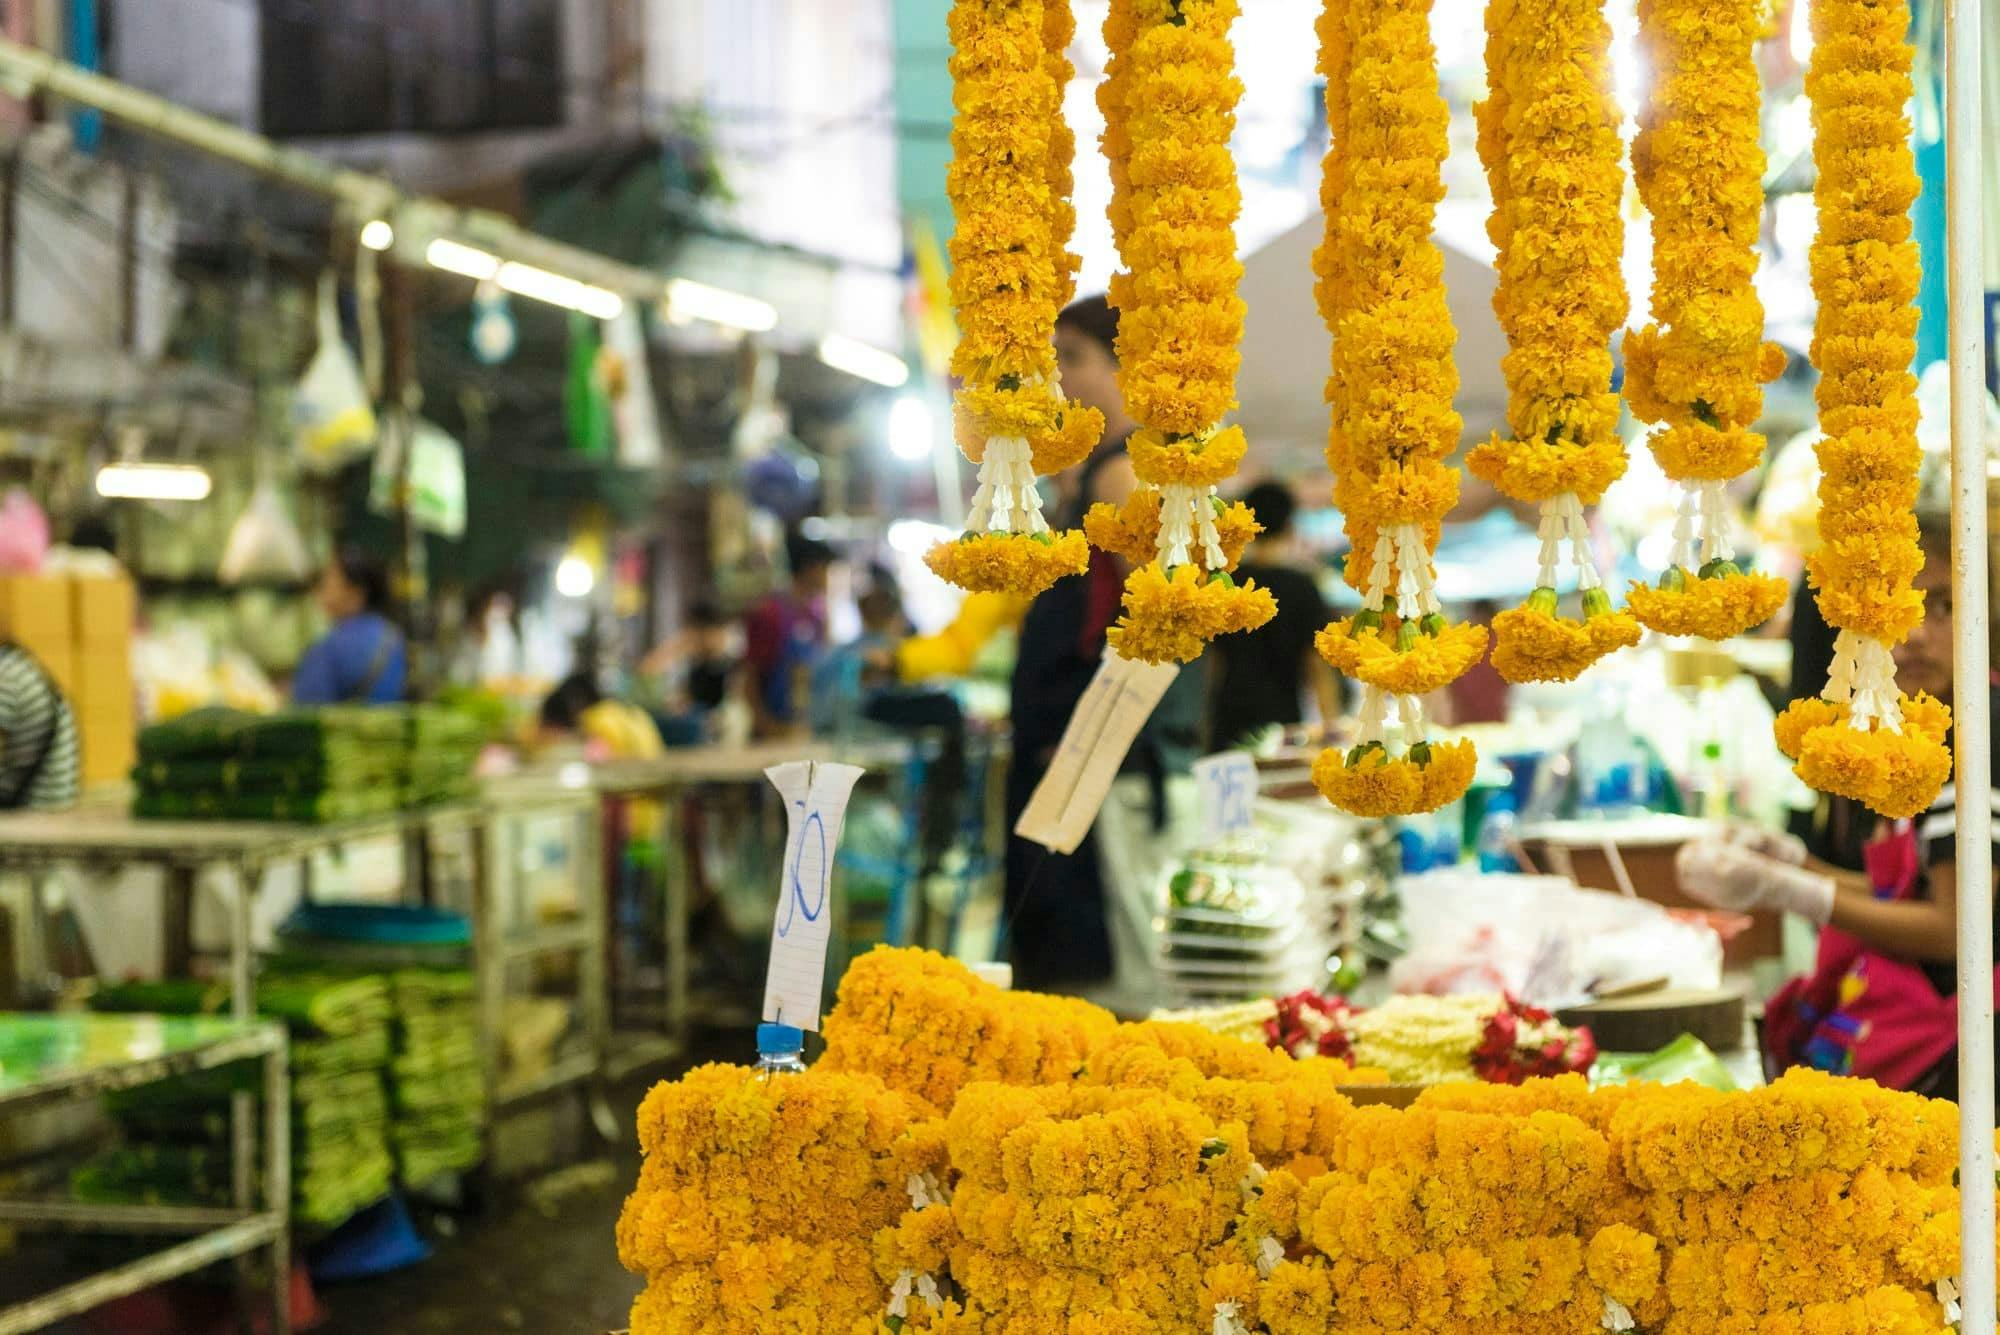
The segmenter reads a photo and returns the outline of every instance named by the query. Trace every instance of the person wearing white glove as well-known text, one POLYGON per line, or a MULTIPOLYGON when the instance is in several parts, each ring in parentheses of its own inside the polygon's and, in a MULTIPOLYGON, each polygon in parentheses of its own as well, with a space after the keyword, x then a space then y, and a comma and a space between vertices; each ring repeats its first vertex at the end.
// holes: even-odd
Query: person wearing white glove
MULTIPOLYGON (((1935 1097, 1957 1097, 1957 1053, 1940 1042, 1940 1027, 1948 1034, 1958 973, 1956 789, 1948 786, 1932 809, 1910 821, 1888 821, 1843 798, 1823 798, 1812 820, 1811 847, 1794 838, 1748 827, 1732 827, 1682 847, 1675 861, 1682 891, 1699 902, 1732 911, 1773 910, 1795 914, 1840 933, 1823 935, 1815 969, 1768 1001, 1764 1030, 1772 1069, 1805 1062, 1935 1097), (1902 983, 1870 988, 1870 956, 1883 963, 1915 967, 1929 980, 1931 996, 1908 986, 1908 972, 1885 971, 1902 983)), ((1935 516, 1918 516, 1926 564, 1916 583, 1926 600, 1926 620, 1895 650, 1899 687, 1911 695, 1921 691, 1951 702, 1952 613, 1949 536, 1935 516)), ((1818 637, 1830 655, 1833 635, 1806 590, 1794 606, 1795 650, 1818 637)), ((1796 656, 1795 691, 1813 693, 1825 684, 1827 657, 1796 656)), ((1989 868, 2000 848, 1980 861, 1989 868)))

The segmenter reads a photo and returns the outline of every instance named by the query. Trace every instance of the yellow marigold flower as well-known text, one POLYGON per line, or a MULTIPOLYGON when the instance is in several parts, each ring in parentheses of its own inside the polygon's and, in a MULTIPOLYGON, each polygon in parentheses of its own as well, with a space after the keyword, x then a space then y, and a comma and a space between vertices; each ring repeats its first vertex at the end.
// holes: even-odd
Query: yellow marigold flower
POLYGON ((1218 1308, 1227 1303, 1235 1320, 1249 1330, 1258 1326, 1258 1304, 1263 1284, 1254 1268, 1241 1262, 1225 1261, 1210 1268, 1204 1279, 1201 1296, 1201 1315, 1212 1326, 1218 1308))
POLYGON ((1804 734, 1796 771, 1805 782, 1820 791, 1851 798, 1890 819, 1905 819, 1929 808, 1951 773, 1951 753, 1939 738, 1912 730, 1892 734, 1881 728, 1863 732, 1843 725, 1819 728, 1804 734))
POLYGON ((1025 0, 1007 5, 957 0, 948 16, 956 116, 951 137, 955 155, 945 181, 957 223, 950 244, 950 285, 961 336, 952 369, 964 382, 955 399, 955 435, 969 458, 980 464, 992 437, 1029 440, 1034 467, 1047 473, 1072 465, 1087 454, 1102 433, 1101 413, 1063 401, 1055 386, 1056 368, 1050 343, 1055 315, 1072 295, 1079 258, 1068 249, 1075 217, 1070 201, 1074 140, 1060 116, 1063 91, 1073 72, 1066 53, 1075 26, 1066 0, 1025 0))
POLYGON ((1487 649, 1487 631, 1473 624, 1445 624, 1440 616, 1430 630, 1413 623, 1396 623, 1392 617, 1375 629, 1356 631, 1354 617, 1336 622, 1319 632, 1315 642, 1322 657, 1337 669, 1366 683, 1399 695, 1425 695, 1449 685, 1478 663, 1487 649))
POLYGON ((1799 758, 1806 734, 1816 729, 1832 726, 1845 726, 1849 710, 1843 706, 1816 696, 1793 700, 1776 719, 1774 725, 1775 740, 1781 753, 1795 761, 1799 758))
POLYGON ((1260 1310, 1272 1335, 1322 1335, 1330 1329, 1333 1318, 1334 1292, 1328 1268, 1318 1257, 1304 1260, 1287 1260, 1277 1266, 1265 1283, 1260 1310))
POLYGON ((1765 447, 1764 437, 1741 427, 1724 429, 1698 421, 1673 424, 1653 434, 1648 443, 1666 476, 1674 481, 1703 480, 1728 481, 1759 466, 1765 447))
POLYGON ((999 533, 969 534, 953 541, 936 544, 925 556, 925 564, 942 579, 972 592, 1013 593, 1033 597, 1062 577, 1082 573, 1089 565, 1089 550, 1083 534, 1073 531, 1038 535, 999 533))
POLYGON ((1658 1239, 1625 1225, 1613 1224, 1598 1231, 1592 1238, 1586 1254, 1586 1267, 1590 1280, 1612 1298, 1629 1308, 1641 1305, 1652 1297, 1660 1285, 1662 1264, 1658 1239))
POLYGON ((1463 795, 1470 785, 1476 765, 1476 751, 1470 742, 1430 743, 1427 754, 1391 759, 1379 745, 1352 760, 1334 748, 1321 752, 1313 767, 1313 779, 1320 792, 1334 805, 1357 816, 1376 818, 1434 811, 1463 795))
POLYGON ((1493 664, 1509 682, 1570 681, 1611 652, 1638 644, 1642 628, 1632 615, 1606 611, 1577 622, 1531 602, 1496 615, 1493 624, 1494 637, 1493 664))
POLYGON ((1191 565, 1179 567, 1168 577, 1153 563, 1133 571, 1126 581, 1123 616, 1107 633, 1107 642, 1127 659, 1154 663, 1191 661, 1202 653, 1208 641, 1220 634, 1257 628, 1276 614, 1275 602, 1270 592, 1248 581, 1239 586, 1224 573, 1208 574, 1191 565))
POLYGON ((1429 459, 1416 459, 1403 464, 1390 463, 1373 473, 1362 473, 1353 477, 1351 487, 1342 495, 1346 511, 1379 527, 1405 523, 1424 525, 1439 522, 1457 503, 1459 496, 1459 473, 1429 459))
POLYGON ((1622 447, 1615 438, 1584 447, 1554 446, 1501 438, 1497 434, 1468 454, 1466 462, 1473 473, 1519 501, 1538 503, 1573 491, 1585 505, 1597 503, 1611 484, 1624 474, 1627 461, 1622 447))
POLYGON ((1144 429, 1134 432, 1127 444, 1134 470, 1140 481, 1155 486, 1182 485, 1205 488, 1219 484, 1233 475, 1247 451, 1247 440, 1240 428, 1231 427, 1202 439, 1169 439, 1159 431, 1144 429))
POLYGON ((1725 640, 1764 623, 1782 607, 1790 595, 1789 581, 1772 576, 1741 572, 1702 578, 1682 572, 1678 588, 1660 588, 1635 581, 1628 590, 1627 607, 1641 625, 1664 634, 1725 640))

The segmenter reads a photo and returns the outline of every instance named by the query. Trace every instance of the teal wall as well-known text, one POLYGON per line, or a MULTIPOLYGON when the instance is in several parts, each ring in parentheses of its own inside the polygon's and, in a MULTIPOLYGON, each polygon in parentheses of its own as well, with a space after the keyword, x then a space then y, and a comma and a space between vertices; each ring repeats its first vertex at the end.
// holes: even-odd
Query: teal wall
POLYGON ((942 244, 951 235, 952 219, 945 189, 945 171, 951 157, 948 133, 952 117, 951 82, 947 66, 950 50, 946 19, 951 0, 894 0, 894 37, 896 46, 895 113, 900 128, 898 174, 901 201, 906 217, 927 219, 942 244))

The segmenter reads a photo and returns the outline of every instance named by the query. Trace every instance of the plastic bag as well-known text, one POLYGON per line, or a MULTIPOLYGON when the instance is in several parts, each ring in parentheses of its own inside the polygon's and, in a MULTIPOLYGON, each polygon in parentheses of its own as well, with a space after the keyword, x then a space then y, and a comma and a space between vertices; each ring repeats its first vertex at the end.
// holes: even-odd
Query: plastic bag
POLYGON ((257 483, 248 504, 231 529, 217 573, 224 584, 237 584, 249 581, 300 582, 309 576, 312 566, 305 542, 274 485, 268 479, 257 483))
POLYGON ((1648 901, 1580 887, 1557 877, 1512 876, 1446 871, 1405 878, 1398 883, 1411 950, 1390 971, 1396 992, 1443 994, 1503 990, 1537 1005, 1557 1008, 1582 999, 1593 988, 1666 977, 1670 987, 1711 989, 1721 985, 1722 945, 1712 928, 1675 919, 1666 908, 1648 901))
POLYGON ((1650 1054, 1600 1054, 1591 1075, 1596 1087, 1645 1082, 1667 1085, 1690 1082, 1723 1092, 1737 1092, 1741 1086, 1714 1051, 1692 1034, 1683 1034, 1665 1046, 1650 1054))
POLYGON ((330 274, 322 278, 318 298, 318 347, 294 393, 293 414, 298 448, 302 464, 315 472, 332 472, 367 453, 375 441, 377 425, 358 364, 342 338, 335 298, 335 284, 330 274))
POLYGON ((409 502, 414 523, 420 528, 454 540, 463 536, 467 525, 467 501, 464 456, 460 443, 435 424, 419 419, 415 424, 410 443, 409 502))
POLYGON ((17 487, 8 490, 0 500, 0 573, 32 573, 39 570, 49 547, 50 531, 46 515, 25 490, 17 487))

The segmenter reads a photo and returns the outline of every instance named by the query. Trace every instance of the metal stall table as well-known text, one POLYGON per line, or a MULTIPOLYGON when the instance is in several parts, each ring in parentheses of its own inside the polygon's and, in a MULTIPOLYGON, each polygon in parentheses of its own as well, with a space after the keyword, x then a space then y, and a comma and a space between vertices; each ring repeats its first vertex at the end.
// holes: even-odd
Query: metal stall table
POLYGON ((597 1132, 608 1141, 619 1134, 603 1093, 610 1015, 605 966, 606 919, 603 842, 598 795, 585 774, 525 775, 486 782, 481 795, 471 911, 480 1015, 482 1063, 493 1117, 506 1109, 570 1088, 582 1089, 597 1132), (547 1069, 511 1079, 504 1072, 505 1015, 512 969, 552 956, 574 956, 577 976, 577 1018, 584 1038, 581 1048, 553 1061, 547 1069), (551 816, 575 821, 576 914, 556 922, 533 922, 518 893, 524 822, 551 816))
POLYGON ((903 763, 909 752, 908 741, 887 738, 877 742, 784 741, 737 746, 712 745, 673 750, 656 759, 612 762, 592 767, 590 782, 603 799, 652 799, 662 806, 666 945, 666 983, 662 1032, 622 1036, 612 1071, 615 1076, 675 1055, 685 1041, 693 1009, 691 982, 691 869, 682 804, 693 791, 704 787, 764 785, 767 768, 792 761, 839 762, 874 768, 903 763))
POLYGON ((249 1138, 235 1138, 232 1164, 236 1203, 233 1209, 95 1205, 0 1199, 0 1225, 68 1231, 191 1237, 184 1241, 0 1311, 0 1335, 22 1335, 223 1260, 237 1259, 239 1292, 247 1320, 251 1305, 247 1258, 266 1251, 270 1267, 268 1329, 276 1335, 290 1331, 289 1224, 291 1154, 287 1040, 278 1024, 203 1017, 0 1014, 0 1119, 40 1105, 125 1089, 254 1059, 264 1066, 264 1158, 261 1208, 253 1205, 255 1147, 249 1138))

